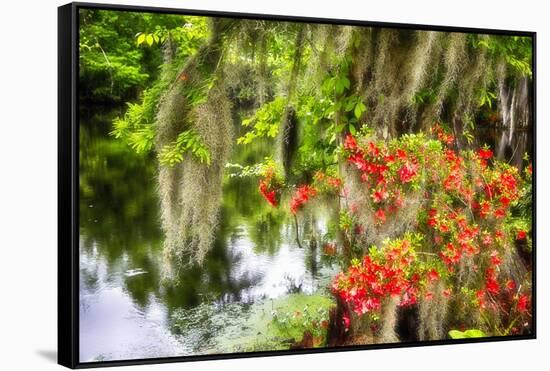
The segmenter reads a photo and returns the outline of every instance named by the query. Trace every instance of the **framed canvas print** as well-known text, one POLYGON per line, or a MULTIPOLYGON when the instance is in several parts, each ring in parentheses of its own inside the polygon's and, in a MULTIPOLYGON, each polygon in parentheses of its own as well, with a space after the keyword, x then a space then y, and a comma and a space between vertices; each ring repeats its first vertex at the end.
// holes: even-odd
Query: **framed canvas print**
POLYGON ((59 278, 59 364, 73 368, 274 355, 535 338, 535 194, 535 32, 479 29, 79 3, 59 7, 59 278))

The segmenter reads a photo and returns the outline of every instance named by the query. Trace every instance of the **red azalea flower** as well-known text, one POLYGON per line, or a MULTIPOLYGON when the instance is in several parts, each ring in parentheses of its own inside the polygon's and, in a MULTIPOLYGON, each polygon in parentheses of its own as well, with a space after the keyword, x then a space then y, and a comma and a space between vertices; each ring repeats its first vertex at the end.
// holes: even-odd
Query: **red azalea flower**
POLYGON ((371 155, 373 157, 378 157, 380 154, 380 150, 376 144, 372 142, 369 142, 368 145, 368 149, 369 155, 371 155))
POLYGON ((448 288, 443 291, 443 296, 448 298, 449 297, 450 297, 452 293, 452 289, 450 288, 448 288))
POLYGON ((380 224, 384 224, 386 220, 386 215, 383 209, 381 208, 375 212, 375 216, 378 221, 380 224))
POLYGON ((344 149, 348 151, 355 151, 357 148, 357 143, 355 138, 350 134, 348 134, 345 138, 344 145, 344 149))
POLYGON ((498 294, 500 290, 500 286, 496 280, 490 277, 489 276, 486 280, 486 288, 487 292, 492 293, 490 294, 496 295, 498 294))
POLYGON ((386 199, 389 195, 385 188, 384 188, 377 190, 374 192, 372 197, 373 197, 374 202, 378 203, 386 199))
POLYGON ((259 186, 259 191, 265 200, 270 204, 275 207, 277 206, 278 202, 276 196, 276 191, 274 190, 269 191, 267 182, 265 180, 261 180, 259 186))
POLYGON ((508 281, 507 279, 506 285, 505 285, 508 290, 514 290, 516 287, 515 281, 511 279, 509 279, 508 281))
POLYGON ((401 149, 398 149, 396 153, 398 159, 404 161, 408 160, 407 159, 407 155, 405 151, 401 149))
POLYGON ((480 149, 478 152, 479 157, 485 160, 487 160, 493 157, 493 152, 489 149, 480 149))
POLYGON ((298 187, 294 195, 292 196, 290 209, 293 215, 297 213, 297 212, 308 199, 315 196, 317 194, 317 190, 311 186, 307 185, 303 185, 298 187))
POLYGON ((518 299, 517 308, 519 312, 526 312, 529 304, 529 297, 526 295, 520 295, 518 299))
POLYGON ((507 207, 510 203, 511 199, 505 196, 501 196, 500 199, 500 204, 501 202, 502 206, 507 207))
POLYGON ((522 240, 526 239, 527 235, 526 231, 521 230, 517 232, 516 240, 522 240))
POLYGON ((402 166, 398 172, 398 174, 402 183, 407 183, 411 181, 417 175, 418 169, 418 164, 407 162, 402 166))
POLYGON ((486 218, 490 212, 490 204, 488 201, 484 201, 480 203, 480 207, 479 214, 481 218, 486 218))
POLYGON ((393 155, 388 155, 384 157, 385 162, 388 164, 393 164, 391 163, 395 162, 395 156, 393 155))
POLYGON ((429 281, 432 282, 437 281, 440 277, 439 273, 434 269, 433 269, 429 271, 427 275, 429 281))
POLYGON ((490 255, 491 259, 491 263, 496 266, 500 265, 502 262, 502 261, 498 254, 498 251, 494 250, 493 250, 490 255))
POLYGON ((496 209, 494 213, 495 218, 500 219, 505 217, 506 213, 506 209, 501 207, 497 209, 496 209))

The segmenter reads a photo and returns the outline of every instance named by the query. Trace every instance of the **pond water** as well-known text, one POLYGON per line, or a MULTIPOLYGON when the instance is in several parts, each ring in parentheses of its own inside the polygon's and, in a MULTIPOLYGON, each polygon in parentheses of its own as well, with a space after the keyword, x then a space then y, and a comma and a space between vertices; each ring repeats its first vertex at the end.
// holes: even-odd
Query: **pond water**
MULTIPOLYGON (((252 307, 292 293, 310 294, 324 291, 338 268, 322 255, 320 247, 305 242, 313 234, 321 237, 328 229, 328 211, 319 211, 315 218, 303 218, 299 225, 303 248, 297 247, 294 221, 283 211, 270 207, 257 192, 257 180, 237 177, 228 178, 225 183, 220 226, 214 246, 202 267, 190 267, 179 274, 177 282, 168 283, 162 280, 162 254, 163 234, 160 227, 159 208, 156 192, 155 159, 151 156, 140 156, 108 135, 113 117, 121 113, 120 109, 93 108, 88 112, 81 112, 80 169, 80 361, 132 359, 226 352, 233 351, 227 346, 239 338, 254 337, 246 323, 252 307)), ((476 134, 476 140, 489 144, 497 157, 520 167, 525 151, 531 151, 532 139, 528 132, 509 133, 505 130, 480 128, 476 134)), ((235 150, 231 162, 245 164, 260 162, 270 149, 261 145, 246 152, 242 149, 235 150)))
MULTIPOLYGON (((93 114, 81 111, 80 217, 80 361, 130 359, 226 352, 228 340, 246 333, 245 325, 250 306, 297 292, 308 294, 325 289, 336 268, 322 259, 320 249, 308 244, 301 248, 297 246, 294 222, 283 212, 270 207, 257 193, 257 180, 235 177, 228 179, 225 184, 220 226, 216 241, 202 268, 192 267, 180 273, 176 284, 162 281, 162 232, 160 228, 154 158, 136 155, 124 145, 107 136, 112 118, 119 112, 94 109, 93 114), (184 331, 175 329, 174 317, 187 322, 184 331)), ((315 220, 304 220, 300 227, 300 234, 305 237, 313 231, 322 235, 326 232, 327 224, 321 213, 315 220)), ((235 151, 233 162, 252 164, 263 159, 262 147, 252 152, 235 151)))

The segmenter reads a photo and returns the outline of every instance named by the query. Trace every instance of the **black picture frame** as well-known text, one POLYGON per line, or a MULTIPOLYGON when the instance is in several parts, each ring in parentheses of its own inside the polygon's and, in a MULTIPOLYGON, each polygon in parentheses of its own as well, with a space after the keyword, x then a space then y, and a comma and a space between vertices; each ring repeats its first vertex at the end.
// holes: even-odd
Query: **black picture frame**
POLYGON ((180 362, 288 355, 424 346, 536 339, 537 322, 536 317, 536 275, 537 269, 536 250, 536 186, 537 170, 536 103, 536 50, 536 32, 527 31, 505 30, 397 23, 306 17, 199 10, 74 2, 58 7, 58 320, 58 363, 69 368, 83 368, 180 362), (346 346, 340 347, 207 355, 201 355, 92 362, 80 362, 79 357, 79 195, 79 120, 78 105, 79 87, 78 83, 79 69, 79 32, 78 13, 79 9, 93 9, 222 17, 360 26, 401 29, 525 36, 531 38, 533 47, 531 97, 531 110, 533 146, 533 206, 532 211, 533 229, 533 262, 532 277, 533 287, 532 300, 533 332, 528 335, 515 335, 496 337, 364 345, 346 346))

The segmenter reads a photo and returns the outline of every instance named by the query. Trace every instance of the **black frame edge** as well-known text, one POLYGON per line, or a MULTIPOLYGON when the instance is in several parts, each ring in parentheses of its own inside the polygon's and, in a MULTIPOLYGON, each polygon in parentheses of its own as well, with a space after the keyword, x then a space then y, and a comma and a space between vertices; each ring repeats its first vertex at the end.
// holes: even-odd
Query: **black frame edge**
POLYGON ((531 36, 532 40, 532 63, 531 67, 532 71, 531 98, 531 103, 532 141, 532 167, 533 171, 532 182, 532 253, 532 295, 531 306, 533 326, 532 327, 532 337, 537 340, 537 328, 538 324, 537 311, 537 299, 538 295, 537 288, 537 239, 537 155, 537 69, 537 33, 533 32, 531 36))
POLYGON ((77 84, 75 70, 77 52, 74 38, 76 27, 74 16, 76 7, 71 3, 58 8, 58 157, 58 263, 57 304, 58 308, 57 327, 57 341, 58 347, 57 360, 58 364, 74 369, 78 365, 77 316, 74 304, 77 300, 74 273, 78 271, 75 263, 78 259, 78 250, 74 246, 75 206, 74 201, 75 175, 78 176, 75 166, 74 150, 76 145, 75 140, 75 89, 77 84))
POLYGON ((536 97, 537 31, 529 31, 405 23, 279 15, 222 11, 79 2, 71 2, 58 8, 58 364, 74 369, 187 362, 279 356, 297 355, 383 349, 390 349, 445 345, 453 345, 537 339, 537 326, 536 307, 537 303, 536 218, 537 139, 536 134, 536 97), (533 266, 532 275, 533 289, 532 302, 533 326, 531 334, 509 336, 415 342, 361 345, 324 348, 238 353, 226 353, 207 355, 176 356, 157 358, 143 358, 90 362, 79 362, 79 252, 78 231, 79 227, 78 196, 79 167, 78 92, 79 31, 78 12, 80 8, 141 12, 179 14, 201 16, 254 19, 288 22, 315 23, 432 31, 474 33, 498 35, 527 36, 531 38, 533 51, 532 63, 533 79, 531 88, 532 94, 533 176, 533 266))

